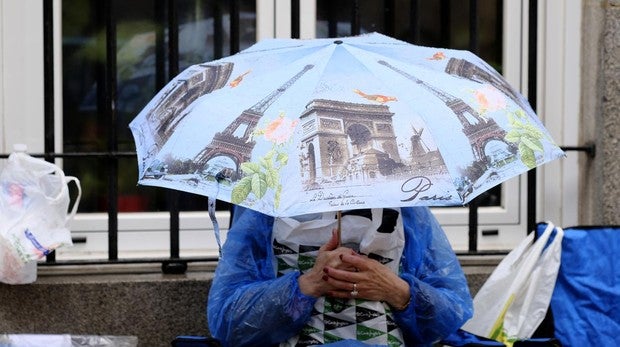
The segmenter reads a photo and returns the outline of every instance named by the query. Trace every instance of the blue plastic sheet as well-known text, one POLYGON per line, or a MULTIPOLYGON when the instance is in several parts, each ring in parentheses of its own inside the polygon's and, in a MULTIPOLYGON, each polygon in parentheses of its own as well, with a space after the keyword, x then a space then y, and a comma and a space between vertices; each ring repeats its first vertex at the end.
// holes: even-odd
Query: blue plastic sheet
POLYGON ((473 334, 461 329, 460 329, 455 332, 442 340, 441 343, 448 346, 455 347, 478 346, 505 347, 506 345, 503 343, 487 338, 473 334))
MULTIPOLYGON (((565 346, 616 346, 620 343, 620 227, 572 227, 564 229, 564 234, 560 269, 551 302, 551 307, 554 319, 555 337, 565 346)), ((544 231, 545 224, 538 224, 537 233, 544 231)))
MULTIPOLYGON (((298 272, 276 277, 272 264, 274 256, 271 244, 271 235, 274 219, 270 217, 251 210, 236 211, 235 219, 222 250, 222 254, 209 295, 207 315, 210 333, 222 342, 223 346, 270 346, 294 336, 309 318, 316 299, 301 293, 297 282, 298 272)), ((427 207, 401 209, 405 230, 406 244, 401 262, 402 270, 400 275, 411 285, 412 302, 406 310, 395 313, 394 318, 403 331, 407 345, 428 346, 458 329, 472 314, 472 302, 466 280, 459 263, 444 233, 427 207)))

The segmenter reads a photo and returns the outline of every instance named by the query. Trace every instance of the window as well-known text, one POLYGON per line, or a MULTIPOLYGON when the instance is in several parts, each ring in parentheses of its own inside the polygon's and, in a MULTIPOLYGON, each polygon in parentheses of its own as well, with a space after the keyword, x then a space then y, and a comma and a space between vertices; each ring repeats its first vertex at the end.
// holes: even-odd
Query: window
MULTIPOLYGON (((52 147, 44 143, 49 134, 44 128, 43 66, 41 60, 43 43, 43 6, 37 2, 3 2, 0 6, 3 25, 0 48, 3 60, 0 76, 10 88, 4 87, 0 95, 2 110, 2 153, 9 153, 13 143, 27 143, 32 153, 55 152, 67 173, 81 178, 84 194, 78 216, 72 225, 76 238, 87 242, 77 244, 66 257, 105 258, 109 239, 107 231, 113 221, 108 212, 111 206, 109 197, 116 194, 119 257, 167 256, 172 210, 179 210, 181 255, 216 254, 217 250, 206 212, 206 198, 149 187, 135 186, 137 181, 133 142, 127 124, 169 78, 191 64, 228 55, 251 45, 258 38, 278 36, 324 37, 378 31, 409 41, 425 45, 470 48, 469 7, 476 6, 479 54, 502 72, 512 84, 525 91, 527 54, 524 37, 527 33, 527 2, 505 2, 492 0, 448 1, 383 1, 379 12, 376 1, 327 1, 286 1, 274 0, 252 1, 191 0, 163 1, 146 0, 120 1, 75 0, 59 2, 44 1, 53 8, 54 87, 54 134, 52 147), (114 120, 104 113, 112 105, 105 95, 113 85, 116 96, 114 120), (113 31, 106 31, 106 19, 115 23, 113 31), (290 16, 293 9, 299 9, 300 16, 290 16), (115 53, 108 57, 105 52, 110 46, 115 53), (166 49, 178 45, 178 56, 175 51, 166 49), (114 41, 105 40, 112 33, 114 41), (14 31, 21 35, 7 35, 14 31), (115 65, 108 63, 111 56, 115 65)), ((491 192, 480 209, 479 230, 498 230, 499 235, 486 240, 479 237, 479 249, 508 249, 525 235, 525 181, 518 177, 491 192)), ((463 208, 442 208, 435 210, 457 250, 467 250, 467 210, 463 208)), ((222 207, 220 225, 227 226, 226 205, 222 207)))
MULTIPOLYGON (((147 0, 134 1, 72 1, 62 3, 62 25, 63 121, 62 152, 104 152, 116 147, 119 152, 136 150, 128 124, 170 78, 191 65, 235 53, 230 44, 230 8, 225 1, 210 1, 190 0, 170 2, 177 6, 165 6, 166 2, 147 0), (114 69, 114 66, 106 65, 106 38, 107 34, 113 34, 116 48, 115 61, 115 120, 106 113, 106 88, 105 69, 114 69), (175 35, 178 57, 169 53, 170 38, 175 35), (110 14, 114 32, 106 32, 106 5, 110 14), (178 33, 169 33, 170 19, 175 16, 178 33), (115 131, 108 130, 111 124, 115 131)), ((137 185, 137 164, 134 156, 118 159, 118 212, 168 211, 170 197, 167 190, 137 185)), ((65 160, 64 170, 82 179, 84 190, 80 211, 84 213, 107 211, 109 207, 105 176, 108 163, 98 157, 86 157, 79 160, 65 160)), ((256 33, 254 1, 242 1, 239 11, 239 50, 254 44, 256 33)), ((206 198, 181 194, 178 200, 180 210, 205 210, 206 198)))

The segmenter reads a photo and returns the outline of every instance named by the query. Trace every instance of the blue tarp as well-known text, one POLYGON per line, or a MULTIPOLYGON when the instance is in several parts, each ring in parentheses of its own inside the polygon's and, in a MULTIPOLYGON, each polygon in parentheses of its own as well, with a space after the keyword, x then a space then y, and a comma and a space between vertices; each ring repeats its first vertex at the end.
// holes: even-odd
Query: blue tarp
MULTIPOLYGON (((566 228, 562 244, 561 264, 554 292, 551 301, 551 307, 554 319, 555 337, 565 346, 620 346, 620 226, 586 226, 566 228)), ((540 223, 537 227, 538 235, 544 231, 546 224, 540 223)))

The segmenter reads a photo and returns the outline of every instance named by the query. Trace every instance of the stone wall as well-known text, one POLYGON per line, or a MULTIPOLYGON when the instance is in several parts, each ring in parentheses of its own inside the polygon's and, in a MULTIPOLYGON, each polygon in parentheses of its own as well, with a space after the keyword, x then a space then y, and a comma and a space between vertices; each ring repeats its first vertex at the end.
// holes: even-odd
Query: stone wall
MULTIPOLYGON (((25 285, 9 285, 0 283, 0 335, 7 333, 24 333, 86 335, 124 335, 137 336, 140 347, 168 347, 176 335, 208 335, 205 313, 207 297, 213 273, 213 264, 190 264, 188 271, 185 275, 163 275, 157 266, 147 267, 141 264, 134 269, 126 265, 119 267, 109 265, 97 267, 83 267, 79 269, 55 267, 41 269, 36 283, 25 285)), ((471 257, 461 261, 473 295, 480 287, 499 260, 493 257, 471 257)))
POLYGON ((169 346, 176 335, 204 335, 208 333, 205 314, 206 302, 212 276, 212 271, 189 271, 184 275, 162 275, 157 268, 146 270, 142 268, 135 273, 127 272, 124 268, 121 273, 108 268, 98 275, 71 272, 66 274, 40 272, 39 278, 35 283, 26 285, 12 285, 0 284, 0 333, 21 333, 91 335, 123 335, 138 336, 139 346, 150 347, 169 346))
POLYGON ((580 190, 582 201, 579 219, 581 224, 608 225, 620 225, 620 160, 620 89, 620 0, 584 0, 582 31, 582 85, 581 134, 580 144, 594 143, 596 147, 595 158, 581 157, 580 166, 584 169, 580 190))

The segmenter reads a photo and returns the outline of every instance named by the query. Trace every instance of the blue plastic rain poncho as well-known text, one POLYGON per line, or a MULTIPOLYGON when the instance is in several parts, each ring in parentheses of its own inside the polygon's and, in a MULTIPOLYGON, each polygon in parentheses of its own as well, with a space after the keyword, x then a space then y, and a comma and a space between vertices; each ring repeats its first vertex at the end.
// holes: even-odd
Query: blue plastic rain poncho
MULTIPOLYGON (((316 298, 301 293, 298 283, 300 272, 296 271, 277 277, 273 267, 274 252, 271 243, 271 236, 275 218, 250 210, 245 210, 241 215, 237 214, 235 222, 229 231, 209 294, 207 314, 210 332, 226 346, 266 346, 275 345, 297 334, 310 318, 316 298)), ((411 303, 404 311, 394 311, 394 319, 402 332, 407 346, 421 346, 430 345, 455 331, 472 316, 472 301, 464 274, 456 257, 443 231, 427 207, 401 208, 405 237, 405 243, 402 255, 400 276, 409 283, 411 290, 411 303)))

